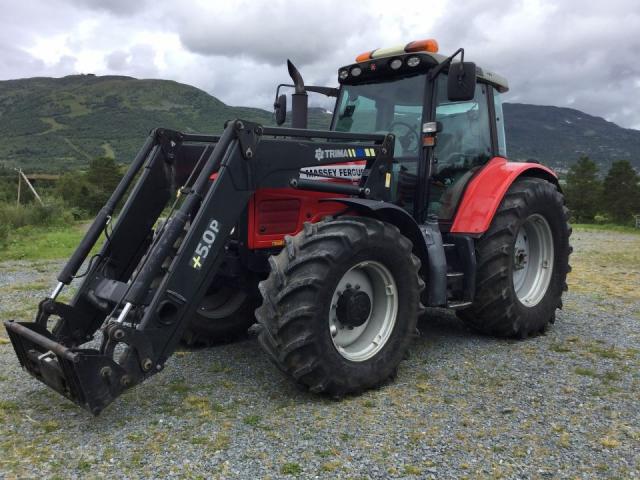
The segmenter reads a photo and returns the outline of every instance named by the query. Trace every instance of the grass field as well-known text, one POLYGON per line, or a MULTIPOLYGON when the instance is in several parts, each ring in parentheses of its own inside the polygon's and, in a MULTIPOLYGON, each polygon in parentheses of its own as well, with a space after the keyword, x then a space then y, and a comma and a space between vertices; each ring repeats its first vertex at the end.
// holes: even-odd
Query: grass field
MULTIPOLYGON (((637 400, 640 390, 640 303, 634 288, 640 280, 640 234, 575 227, 568 290, 555 324, 543 335, 523 341, 496 339, 472 333, 447 312, 432 312, 422 320, 409 357, 401 364, 397 378, 387 386, 338 401, 301 392, 271 366, 254 337, 209 349, 178 350, 161 373, 125 394, 95 419, 22 372, 1 326, 0 330, 0 478, 270 478, 639 478, 640 412, 637 400)), ((65 229, 18 231, 14 240, 26 235, 7 252, 16 260, 0 262, 0 319, 32 320, 40 300, 51 291, 62 262, 43 258, 68 257, 81 235, 83 224, 65 229)))
POLYGON ((581 293, 588 293, 602 298, 613 297, 628 302, 632 302, 640 300, 640 241, 640 230, 614 228, 616 229, 596 228, 590 226, 579 225, 574 227, 572 243, 579 243, 581 247, 580 255, 573 255, 571 259, 572 271, 567 279, 571 291, 581 293))
MULTIPOLYGON (((87 227, 87 222, 77 222, 68 226, 60 227, 22 227, 11 233, 7 247, 0 250, 0 261, 11 260, 41 260, 64 259, 70 256, 79 243, 87 227)), ((591 265, 585 265, 585 270, 578 266, 578 271, 574 271, 572 277, 576 277, 577 286, 584 276, 595 272, 593 267, 598 264, 600 268, 623 268, 631 265, 637 267, 640 263, 640 230, 632 227, 609 224, 600 225, 586 224, 574 224, 573 229, 574 235, 578 235, 582 232, 599 232, 612 234, 609 242, 616 242, 619 237, 614 234, 629 234, 637 236, 624 237, 624 242, 629 248, 624 249, 598 246, 589 251, 589 257, 591 265)))
POLYGON ((613 224, 572 224, 574 231, 603 231, 610 232, 627 233, 640 235, 640 228, 635 228, 630 226, 613 224))
POLYGON ((79 243, 86 228, 86 223, 80 222, 62 227, 36 227, 30 226, 22 227, 10 233, 9 240, 6 248, 0 250, 0 261, 11 260, 42 260, 61 259, 69 257, 79 243))
MULTIPOLYGON (((571 266, 563 307, 547 330, 527 340, 499 339, 473 332, 450 311, 431 308, 411 331, 411 348, 391 382, 339 401, 299 389, 271 364, 255 338, 260 326, 254 326, 246 337, 210 348, 179 348, 151 379, 124 394, 98 417, 93 417, 24 372, 0 321, 0 478, 221 478, 299 478, 532 479, 575 478, 640 479, 640 229, 616 225, 573 225, 571 266)), ((199 89, 173 82, 76 75, 59 79, 31 79, 0 83, 1 135, 0 167, 19 165, 27 171, 74 171, 101 154, 129 163, 151 127, 177 128, 186 131, 218 132, 229 117, 272 123, 272 113, 256 109, 228 107, 199 89)), ((33 321, 40 301, 52 292, 58 272, 80 243, 90 221, 61 223, 81 211, 60 203, 61 216, 42 215, 43 222, 58 226, 23 226, 4 234, 11 223, 0 219, 0 320, 33 321)), ((582 116, 580 125, 598 134, 579 139, 583 146, 624 145, 625 130, 582 116)), ((564 125, 567 114, 506 105, 506 113, 534 132, 539 125, 564 125)), ((519 143, 508 148, 523 159, 531 156, 521 147, 537 140, 529 135, 511 136, 519 143)), ((81 275, 56 300, 68 304, 83 281, 92 277, 81 275)), ((573 147, 564 134, 554 140, 549 130, 541 146, 552 151, 561 143, 573 147)), ((331 116, 311 108, 310 128, 320 128, 331 116)), ((97 385, 104 391, 111 381, 126 383, 101 369, 97 385)), ((15 208, 20 225, 33 225, 22 206, 15 208)), ((75 302, 89 304, 92 291, 77 296, 75 302)), ((97 309, 93 318, 76 317, 86 323, 103 316, 97 309)), ((150 335, 160 335, 163 328, 154 323, 150 335)), ((142 349, 130 353, 139 356, 141 366, 145 363, 142 349)), ((75 330, 76 316, 64 313, 75 330)), ((91 262, 86 260, 79 273, 90 270, 91 262)), ((283 355, 296 344, 282 345, 283 355)), ((104 236, 89 255, 100 249, 104 236)), ((94 347, 104 333, 97 332, 94 347)), ((330 343, 328 326, 323 335, 330 343)))

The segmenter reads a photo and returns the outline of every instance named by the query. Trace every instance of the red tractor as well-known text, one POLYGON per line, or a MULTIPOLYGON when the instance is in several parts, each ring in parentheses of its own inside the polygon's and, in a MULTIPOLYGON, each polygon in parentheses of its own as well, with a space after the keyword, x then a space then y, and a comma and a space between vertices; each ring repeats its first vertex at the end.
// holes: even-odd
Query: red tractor
MULTIPOLYGON (((570 253, 568 215, 556 175, 543 165, 507 161, 501 95, 508 89, 505 79, 465 61, 462 48, 449 57, 438 54, 434 39, 360 54, 354 64, 338 69, 339 88, 306 86, 292 63, 292 128, 271 128, 240 120, 228 121, 221 136, 155 129, 59 276, 55 291, 40 303, 35 322, 4 322, 21 365, 34 376, 96 415, 126 389, 161 371, 181 339, 189 343, 211 343, 243 332, 257 320, 260 326, 259 341, 269 358, 286 374, 312 391, 340 396, 374 387, 392 377, 407 351, 418 318, 428 306, 455 309, 461 319, 477 330, 500 336, 523 338, 543 332, 561 306, 570 253), (337 97, 330 130, 307 130, 307 91, 337 97), (89 262, 83 282, 68 305, 55 300, 63 287, 72 281, 103 231, 107 240, 89 262), (118 205, 121 213, 110 222, 118 205)), ((275 95, 277 124, 285 123, 287 97, 275 95)))

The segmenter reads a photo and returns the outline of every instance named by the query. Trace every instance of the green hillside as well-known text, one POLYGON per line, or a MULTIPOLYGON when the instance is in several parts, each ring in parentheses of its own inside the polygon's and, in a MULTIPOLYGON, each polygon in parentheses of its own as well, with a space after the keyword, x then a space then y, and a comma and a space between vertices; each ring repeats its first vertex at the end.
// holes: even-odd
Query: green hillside
POLYGON ((203 91, 191 86, 164 80, 139 80, 128 77, 81 75, 75 75, 58 79, 36 78, 0 82, 0 161, 7 166, 19 165, 31 171, 40 170, 55 171, 73 169, 100 155, 113 156, 124 163, 134 156, 150 129, 159 126, 193 132, 220 132, 226 119, 240 117, 265 123, 272 121, 270 113, 258 109, 229 107, 203 91))
MULTIPOLYGON (((167 80, 142 80, 119 76, 74 75, 62 78, 34 78, 0 82, 0 167, 21 167, 30 172, 59 172, 85 166, 89 159, 102 155, 115 157, 119 162, 127 163, 133 158, 150 129, 160 126, 190 132, 219 133, 227 119, 240 118, 256 121, 266 125, 273 124, 271 112, 254 108, 230 107, 203 91, 191 86, 167 80)), ((565 167, 583 154, 589 155, 604 168, 614 159, 628 159, 640 168, 640 131, 624 129, 602 119, 571 109, 520 104, 505 104, 505 112, 509 154, 514 159, 535 159, 556 167, 565 167)), ((310 123, 311 128, 327 128, 330 116, 318 110, 311 110, 310 123)))

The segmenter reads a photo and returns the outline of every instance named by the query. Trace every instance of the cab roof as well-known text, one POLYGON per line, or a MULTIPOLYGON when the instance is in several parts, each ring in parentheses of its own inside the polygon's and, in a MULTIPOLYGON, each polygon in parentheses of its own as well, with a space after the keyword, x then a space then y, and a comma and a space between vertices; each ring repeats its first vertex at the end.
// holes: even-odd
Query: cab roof
MULTIPOLYGON (((382 78, 387 78, 397 76, 407 76, 425 72, 435 66, 444 62, 449 57, 438 53, 438 43, 433 38, 411 42, 407 44, 389 48, 378 49, 362 53, 356 57, 356 63, 342 67, 338 70, 339 84, 352 84, 370 82, 382 78)), ((509 87, 506 78, 494 72, 476 66, 478 79, 492 85, 501 93, 508 91, 509 87)), ((455 60, 452 64, 458 63, 455 60)))

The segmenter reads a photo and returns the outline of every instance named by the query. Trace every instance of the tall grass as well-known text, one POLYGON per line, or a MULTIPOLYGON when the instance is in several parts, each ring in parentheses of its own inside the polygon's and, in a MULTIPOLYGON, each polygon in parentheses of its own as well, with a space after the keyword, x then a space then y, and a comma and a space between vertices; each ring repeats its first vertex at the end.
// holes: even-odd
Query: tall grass
POLYGON ((0 249, 5 248, 12 233, 24 227, 47 227, 69 225, 73 223, 74 219, 74 212, 64 207, 61 201, 53 199, 47 199, 44 205, 37 204, 17 205, 5 203, 0 203, 0 249))

